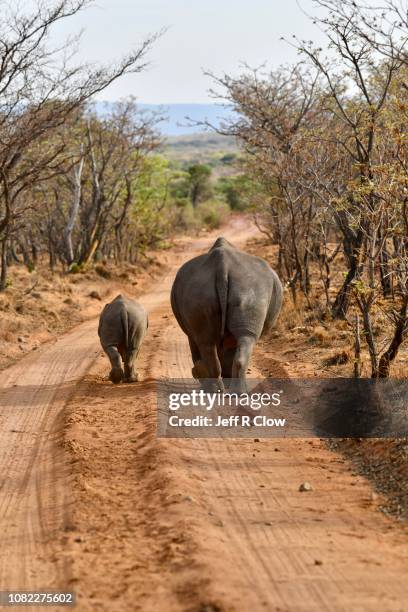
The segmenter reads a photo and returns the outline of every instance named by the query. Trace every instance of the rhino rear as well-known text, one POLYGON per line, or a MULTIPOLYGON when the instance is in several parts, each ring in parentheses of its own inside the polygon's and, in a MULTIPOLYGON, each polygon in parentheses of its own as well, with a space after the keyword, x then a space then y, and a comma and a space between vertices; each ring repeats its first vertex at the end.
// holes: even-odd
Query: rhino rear
POLYGON ((105 306, 100 316, 98 331, 102 347, 111 362, 110 380, 116 384, 122 381, 129 382, 136 382, 138 378, 134 365, 148 326, 147 314, 143 306, 128 298, 118 295, 114 300, 105 306))

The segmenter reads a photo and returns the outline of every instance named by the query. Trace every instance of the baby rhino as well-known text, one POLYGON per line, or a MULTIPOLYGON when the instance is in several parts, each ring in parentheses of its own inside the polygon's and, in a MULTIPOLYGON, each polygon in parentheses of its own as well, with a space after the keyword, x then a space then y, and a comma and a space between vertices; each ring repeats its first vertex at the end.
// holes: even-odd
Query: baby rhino
POLYGON ((113 301, 105 306, 100 316, 98 331, 101 344, 111 363, 110 380, 117 385, 123 380, 127 382, 136 382, 139 378, 133 366, 148 327, 148 321, 147 314, 143 306, 119 294, 113 301), (124 364, 124 372, 122 368, 121 358, 124 364))

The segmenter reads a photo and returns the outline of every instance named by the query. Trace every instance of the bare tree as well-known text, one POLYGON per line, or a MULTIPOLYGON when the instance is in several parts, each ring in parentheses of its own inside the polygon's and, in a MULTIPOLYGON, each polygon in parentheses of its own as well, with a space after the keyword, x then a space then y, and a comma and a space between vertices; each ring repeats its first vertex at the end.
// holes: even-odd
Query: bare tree
POLYGON ((14 10, 4 2, 0 26, 0 218, 0 233, 1 263, 0 290, 5 288, 7 280, 7 245, 12 235, 15 225, 27 212, 25 195, 36 181, 49 179, 56 175, 64 162, 65 143, 62 138, 47 138, 63 125, 67 118, 95 94, 101 91, 122 75, 132 72, 139 72, 145 68, 145 56, 157 36, 150 36, 136 50, 131 52, 115 65, 94 68, 84 65, 74 65, 71 51, 73 40, 58 48, 53 48, 49 41, 50 32, 55 24, 76 14, 90 3, 86 0, 60 0, 52 3, 39 2, 31 12, 25 14, 20 8, 14 10))
POLYGON ((360 314, 373 377, 386 376, 407 333, 407 250, 408 230, 407 215, 408 153, 406 143, 408 120, 406 92, 407 73, 405 49, 406 20, 396 21, 395 16, 401 9, 399 4, 388 1, 385 14, 365 3, 333 0, 316 0, 315 4, 323 11, 313 20, 326 33, 329 55, 309 41, 296 40, 294 45, 311 68, 308 72, 302 65, 269 74, 249 70, 238 78, 224 77, 215 81, 223 88, 224 98, 239 116, 221 127, 222 132, 236 136, 242 145, 251 174, 263 187, 254 200, 255 216, 260 229, 278 245, 278 269, 290 288, 295 304, 300 289, 310 308, 322 314, 355 321, 356 309, 360 314), (333 290, 331 267, 338 256, 345 267, 343 283, 335 296, 333 290), (324 306, 311 295, 313 274, 323 286, 324 306), (382 332, 378 321, 383 316, 389 323, 382 332))
POLYGON ((162 140, 154 127, 161 118, 154 115, 137 114, 134 99, 116 105, 112 114, 105 119, 101 120, 94 116, 89 117, 86 125, 87 153, 85 178, 89 178, 88 192, 84 191, 79 210, 80 220, 80 239, 77 263, 87 265, 102 245, 106 235, 114 228, 118 241, 121 228, 129 211, 132 200, 132 187, 142 167, 142 162, 145 156, 156 149, 162 140))

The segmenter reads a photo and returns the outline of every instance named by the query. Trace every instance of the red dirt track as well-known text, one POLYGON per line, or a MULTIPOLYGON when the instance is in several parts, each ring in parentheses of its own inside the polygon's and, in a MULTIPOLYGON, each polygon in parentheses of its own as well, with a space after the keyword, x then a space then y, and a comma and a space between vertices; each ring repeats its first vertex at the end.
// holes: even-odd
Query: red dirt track
MULTIPOLYGON (((189 243, 184 252, 174 253, 170 272, 140 299, 149 311, 150 326, 138 362, 142 383, 114 386, 105 380, 109 365, 99 346, 96 318, 82 325, 0 373, 0 590, 74 590, 78 596, 77 610, 165 612, 356 611, 402 611, 408 608, 408 552, 406 532, 400 523, 382 515, 368 482, 354 473, 349 463, 318 440, 158 440, 155 433, 156 381, 161 376, 190 377, 191 363, 187 340, 172 316, 168 295, 178 265, 210 247, 215 234, 189 243), (299 485, 308 480, 314 490, 300 493, 299 485)), ((265 354, 258 346, 251 373, 268 361, 269 370, 281 378, 292 374, 280 352, 285 341, 275 338, 265 354)), ((247 221, 238 218, 222 232, 234 244, 242 246, 257 232, 247 221)))

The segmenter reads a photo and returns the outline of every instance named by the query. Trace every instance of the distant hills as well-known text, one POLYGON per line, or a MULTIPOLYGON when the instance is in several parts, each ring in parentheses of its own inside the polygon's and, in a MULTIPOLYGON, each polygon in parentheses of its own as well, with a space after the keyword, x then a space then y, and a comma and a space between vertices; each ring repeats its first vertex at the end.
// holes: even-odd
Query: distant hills
MULTIPOLYGON (((233 112, 229 109, 216 104, 190 104, 186 103, 174 104, 164 104, 162 105, 138 103, 137 105, 140 109, 148 111, 157 111, 167 117, 164 121, 160 123, 160 128, 163 134, 167 136, 175 136, 196 134, 206 130, 200 126, 191 126, 188 117, 193 123, 206 121, 218 128, 220 123, 233 117, 233 112)), ((103 114, 107 112, 112 103, 106 102, 96 102, 96 109, 98 113, 103 114)))
POLYGON ((197 163, 210 165, 217 175, 223 174, 231 174, 231 169, 233 166, 233 161, 238 157, 240 152, 234 137, 220 135, 214 132, 198 133, 188 135, 168 136, 164 144, 162 151, 166 158, 172 161, 179 163, 182 167, 197 163))

